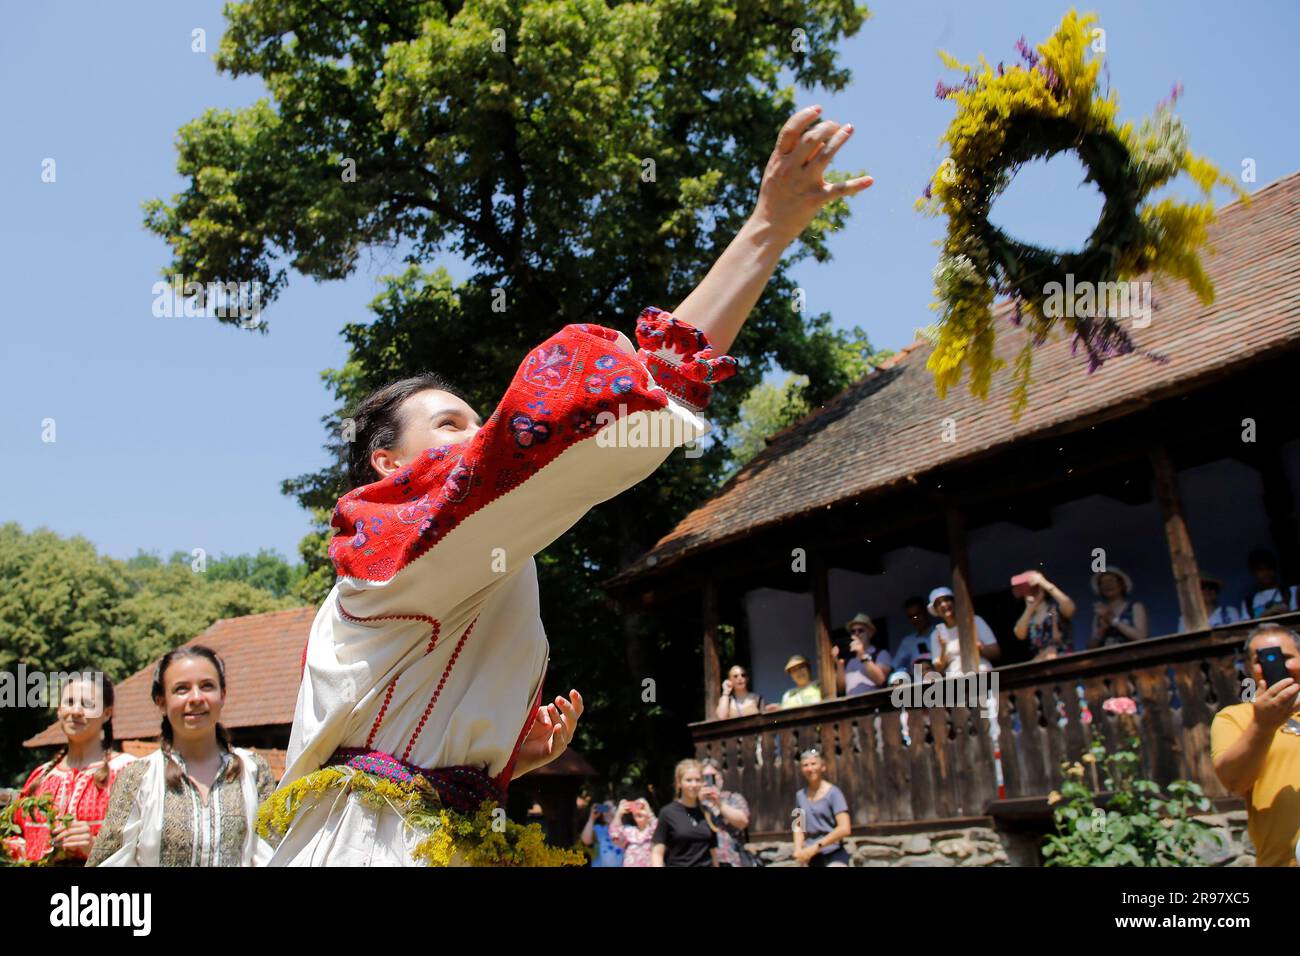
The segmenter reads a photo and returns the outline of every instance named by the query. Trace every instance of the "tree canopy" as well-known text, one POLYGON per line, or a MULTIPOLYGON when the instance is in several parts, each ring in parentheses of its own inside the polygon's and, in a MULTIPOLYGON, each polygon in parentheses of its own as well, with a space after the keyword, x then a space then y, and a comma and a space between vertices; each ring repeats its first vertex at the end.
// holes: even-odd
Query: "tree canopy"
MULTIPOLYGON (((196 571, 190 554, 181 551, 166 561, 148 554, 122 561, 99 555, 92 544, 82 537, 65 538, 43 528, 26 534, 16 523, 0 524, 0 575, 9 585, 0 596, 0 671, 15 673, 21 661, 29 674, 101 669, 110 680, 119 681, 151 663, 168 650, 195 637, 217 620, 297 606, 299 602, 287 593, 299 571, 271 552, 208 561, 204 570, 196 571)), ((8 710, 0 730, 0 781, 21 782, 20 775, 31 768, 32 759, 20 742, 43 729, 53 717, 51 710, 20 707, 8 710)))
MULTIPOLYGON (((344 327, 348 362, 325 376, 339 404, 325 435, 337 464, 284 482, 318 522, 301 547, 310 570, 298 594, 317 601, 334 582, 325 555, 324 523, 343 484, 341 424, 349 406, 390 379, 432 367, 458 384, 486 418, 523 354, 564 324, 585 320, 629 332, 646 304, 671 309, 698 282, 749 214, 779 128, 795 108, 795 85, 839 91, 851 78, 837 63, 836 42, 859 31, 868 11, 850 0, 662 0, 620 3, 603 0, 446 0, 250 0, 227 5, 228 26, 215 61, 222 72, 260 77, 270 96, 247 109, 208 111, 180 129, 178 170, 188 181, 180 195, 145 203, 146 224, 173 249, 166 273, 188 281, 261 284, 263 304, 273 302, 293 270, 317 280, 347 277, 367 247, 397 248, 407 263, 372 302, 372 316, 344 327), (469 263, 473 274, 458 283, 436 260, 450 251, 469 263)), ((544 619, 552 641, 551 681, 582 689, 589 702, 578 745, 611 780, 635 778, 680 754, 687 720, 698 719, 698 629, 619 610, 598 587, 714 491, 731 464, 726 436, 748 391, 775 365, 809 379, 802 398, 815 407, 860 375, 871 350, 864 333, 834 329, 829 314, 806 314, 788 267, 806 256, 828 260, 827 238, 848 221, 842 199, 826 207, 780 267, 731 351, 743 371, 717 394, 709 414, 721 438, 701 457, 674 456, 654 478, 598 508, 539 559, 544 619), (645 678, 657 681, 656 700, 642 699, 645 678)))

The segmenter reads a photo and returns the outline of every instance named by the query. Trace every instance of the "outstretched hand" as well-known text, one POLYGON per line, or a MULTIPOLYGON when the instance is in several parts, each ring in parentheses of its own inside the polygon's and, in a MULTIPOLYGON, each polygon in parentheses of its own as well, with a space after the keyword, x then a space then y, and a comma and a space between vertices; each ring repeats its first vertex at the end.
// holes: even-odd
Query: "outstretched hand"
POLYGON ((874 180, 870 175, 841 182, 827 183, 823 174, 834 156, 855 130, 851 124, 841 124, 828 120, 816 122, 821 113, 821 106, 811 106, 797 112, 784 125, 765 169, 755 214, 793 242, 812 221, 823 206, 834 199, 855 194, 871 186, 874 180))
POLYGON ((547 764, 558 758, 567 748, 573 737, 584 706, 582 696, 575 690, 571 690, 568 699, 557 695, 555 702, 538 707, 536 717, 520 748, 513 776, 518 777, 547 764))

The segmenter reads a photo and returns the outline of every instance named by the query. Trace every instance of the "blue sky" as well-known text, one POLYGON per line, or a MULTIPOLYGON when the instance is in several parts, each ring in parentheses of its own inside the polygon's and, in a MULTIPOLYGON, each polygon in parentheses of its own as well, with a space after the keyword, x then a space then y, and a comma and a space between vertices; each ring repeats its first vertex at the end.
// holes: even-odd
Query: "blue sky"
MULTIPOLYGON (((333 406, 319 373, 343 362, 342 325, 367 317, 365 306, 399 262, 377 250, 348 281, 319 284, 298 275, 267 313, 269 335, 252 334, 208 319, 154 318, 152 287, 169 258, 164 244, 143 229, 139 203, 183 188, 175 169, 175 130, 207 108, 246 106, 263 93, 258 81, 219 76, 208 55, 191 52, 191 30, 204 27, 210 52, 224 28, 220 2, 139 0, 126 6, 56 1, 12 6, 0 37, 1 101, 8 145, 0 154, 0 288, 6 301, 0 431, 7 466, 0 475, 0 520, 83 535, 112 556, 202 548, 211 554, 249 552, 269 546, 293 558, 310 518, 279 490, 280 480, 324 465, 320 420, 333 406), (57 182, 40 181, 45 158, 57 161, 57 182), (42 442, 44 419, 55 419, 57 441, 42 442)), ((934 52, 941 46, 963 59, 1013 60, 1018 36, 1041 42, 1068 6, 1049 3, 882 2, 861 32, 841 47, 855 82, 841 94, 802 93, 800 103, 822 102, 830 119, 853 122, 858 131, 838 156, 837 168, 870 170, 877 185, 854 201, 854 221, 832 242, 833 262, 796 268, 812 311, 830 310, 839 325, 863 325, 879 347, 899 348, 930 319, 930 273, 943 223, 916 214, 911 205, 942 155, 938 142, 953 109, 932 95, 943 70, 934 52)), ((1092 3, 1105 29, 1110 76, 1124 118, 1142 118, 1180 81, 1186 90, 1178 105, 1195 149, 1235 174, 1245 157, 1255 160, 1259 187, 1300 167, 1300 137, 1293 99, 1293 39, 1300 34, 1300 4, 1092 3)), ((1078 190, 1078 163, 1065 158, 1023 172, 995 210, 995 218, 1023 238, 1061 246, 1077 245, 1090 231, 1101 202, 1091 190, 1078 190)))

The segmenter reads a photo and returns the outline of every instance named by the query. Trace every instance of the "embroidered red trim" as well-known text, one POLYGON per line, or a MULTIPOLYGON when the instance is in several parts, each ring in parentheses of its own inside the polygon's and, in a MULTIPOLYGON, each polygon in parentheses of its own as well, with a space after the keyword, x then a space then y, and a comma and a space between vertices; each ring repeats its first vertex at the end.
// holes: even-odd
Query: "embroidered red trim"
POLYGON ((596 325, 568 325, 526 356, 497 408, 471 442, 427 450, 415 463, 385 478, 349 492, 339 500, 331 523, 337 530, 328 550, 339 575, 373 581, 387 581, 442 540, 466 518, 521 485, 566 450, 600 431, 602 414, 616 417, 665 408, 668 394, 651 376, 647 364, 678 367, 683 391, 690 391, 696 405, 707 400, 711 383, 734 373, 736 363, 728 357, 715 357, 701 332, 654 308, 643 311, 637 335, 647 347, 633 357, 617 346, 618 332, 596 325), (699 344, 699 353, 686 354, 699 344))
POLYGON ((461 636, 454 648, 436 688, 417 725, 402 755, 402 760, 408 759, 411 751, 423 729, 431 713, 468 638, 476 625, 478 619, 477 615, 461 636))
MULTIPOLYGON (((415 620, 427 622, 431 628, 431 635, 425 651, 425 655, 431 652, 436 645, 440 634, 440 622, 431 616, 416 614, 396 614, 361 617, 349 613, 339 600, 337 604, 341 617, 353 623, 366 623, 387 620, 415 620)), ((366 748, 371 748, 390 704, 397 682, 402 675, 398 674, 390 681, 380 710, 369 732, 366 743, 366 748)), ((304 666, 305 668, 306 647, 304 653, 304 666)))
POLYGON ((543 698, 544 684, 549 662, 543 664, 542 674, 539 680, 537 693, 512 751, 511 755, 502 771, 495 779, 496 786, 505 794, 513 777, 514 771, 522 744, 536 719, 543 698))

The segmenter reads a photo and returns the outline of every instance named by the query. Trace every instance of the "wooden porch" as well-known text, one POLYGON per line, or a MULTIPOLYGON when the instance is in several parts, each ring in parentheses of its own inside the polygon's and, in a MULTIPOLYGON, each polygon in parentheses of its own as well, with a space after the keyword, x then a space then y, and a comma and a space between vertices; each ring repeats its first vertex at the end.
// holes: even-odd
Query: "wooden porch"
MULTIPOLYGON (((715 757, 723 767, 726 788, 745 795, 751 807, 751 840, 788 839, 795 791, 804 785, 797 755, 806 748, 817 745, 827 758, 829 778, 842 788, 849 803, 855 832, 905 832, 910 829, 1047 820, 1049 793, 1062 785, 1062 762, 1075 761, 1086 751, 1090 724, 1111 749, 1123 743, 1122 719, 1102 711, 1108 697, 1130 696, 1140 708, 1130 721, 1140 738, 1143 774, 1163 784, 1180 778, 1198 783, 1222 810, 1240 808, 1240 799, 1226 793, 1214 775, 1209 752, 1209 728, 1215 712, 1242 699, 1241 648, 1255 621, 1220 628, 1156 638, 1138 644, 1094 650, 1054 660, 1008 666, 998 670, 997 741, 990 732, 990 722, 979 707, 896 709, 888 689, 764 715, 692 724, 696 757, 715 757), (994 752, 1000 752, 1003 782, 999 789, 994 752)), ((1271 618, 1293 627, 1300 625, 1300 613, 1271 618)))

